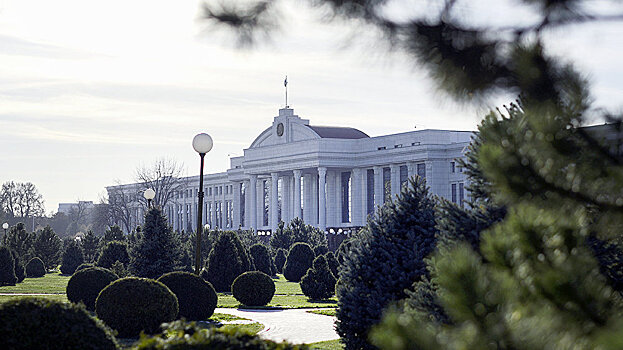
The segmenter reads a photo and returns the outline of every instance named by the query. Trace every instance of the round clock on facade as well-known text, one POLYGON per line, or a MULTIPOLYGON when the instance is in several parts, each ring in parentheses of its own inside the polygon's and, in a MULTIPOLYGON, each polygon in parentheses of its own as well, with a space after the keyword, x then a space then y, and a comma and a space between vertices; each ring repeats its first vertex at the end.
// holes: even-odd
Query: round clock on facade
POLYGON ((284 127, 282 123, 279 123, 277 126, 277 134, 278 136, 282 136, 284 132, 284 127))

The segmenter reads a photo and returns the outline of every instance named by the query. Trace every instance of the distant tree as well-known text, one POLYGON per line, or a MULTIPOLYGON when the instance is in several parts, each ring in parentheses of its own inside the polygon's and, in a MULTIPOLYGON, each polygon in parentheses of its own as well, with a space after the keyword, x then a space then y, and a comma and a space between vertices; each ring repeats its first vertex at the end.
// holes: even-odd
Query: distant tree
POLYGON ((275 256, 273 260, 275 266, 278 273, 283 273, 283 268, 286 262, 288 252, 284 249, 282 248, 278 248, 275 254, 275 256))
POLYGON ((70 275, 74 273, 77 267, 84 263, 84 255, 81 246, 79 242, 75 240, 71 240, 65 247, 63 252, 62 259, 61 268, 60 266, 61 273, 65 274, 70 275))
MULTIPOLYGON (((132 218, 137 197, 135 193, 130 194, 124 192, 123 186, 120 183, 116 186, 108 188, 108 194, 107 198, 102 198, 100 205, 103 205, 103 209, 108 209, 108 222, 111 222, 117 225, 121 225, 125 232, 130 232, 132 229, 132 218)), ((103 217, 98 216, 98 220, 103 220, 103 217)), ((105 213, 98 213, 98 215, 103 215, 105 213)))
POLYGON ((0 202, 2 209, 8 213, 12 217, 25 218, 35 216, 40 216, 44 214, 44 203, 42 195, 38 191, 35 185, 29 182, 23 183, 16 183, 12 181, 8 181, 3 184, 0 193, 0 202))
POLYGON ((25 268, 23 264, 22 264, 18 255, 14 250, 11 250, 11 256, 13 257, 15 269, 15 275, 17 279, 17 282, 20 283, 25 279, 26 275, 25 268))
POLYGON ((34 249, 33 245, 36 236, 35 233, 30 233, 26 231, 24 224, 20 222, 10 228, 6 235, 3 238, 3 244, 16 252, 19 257, 20 262, 23 266, 34 257, 34 249))
POLYGON ((0 246, 0 286, 7 285, 15 285, 17 282, 17 278, 15 274, 15 265, 14 258, 12 257, 10 249, 4 246, 0 246))
POLYGON ((271 235, 270 244, 273 250, 280 248, 287 250, 295 243, 300 242, 306 243, 313 247, 320 246, 327 246, 327 242, 324 233, 314 226, 305 224, 303 220, 299 218, 295 218, 286 226, 281 222, 276 232, 271 235))
POLYGON ((93 231, 89 230, 82 238, 80 242, 81 246, 84 256, 85 262, 92 263, 97 259, 97 255, 100 243, 100 238, 95 235, 93 231))
POLYGON ((181 242, 168 225, 166 218, 158 207, 152 207, 147 213, 145 217, 145 223, 142 231, 138 237, 138 241, 135 248, 131 252, 130 270, 138 277, 156 278, 166 273, 185 269, 181 265, 181 261, 183 257, 181 242))
POLYGON ((119 241, 112 241, 106 243, 103 247, 100 254, 97 262, 97 266, 105 268, 110 269, 115 262, 119 261, 125 265, 129 263, 130 259, 126 243, 119 241))
POLYGON ((103 241, 105 242, 116 241, 125 241, 126 237, 120 227, 116 225, 109 227, 105 232, 103 237, 103 241))
POLYGON ((37 232, 36 237, 33 244, 35 255, 42 260, 47 271, 53 270, 58 266, 62 252, 62 241, 49 225, 44 228, 44 229, 37 232))
MULTIPOLYGON (((48 221, 51 228, 60 235, 61 234, 67 235, 68 229, 70 222, 69 217, 62 212, 56 212, 48 221)), ((76 230, 71 234, 75 234, 76 230)))
POLYGON ((249 251, 254 263, 255 269, 264 273, 272 277, 276 272, 272 270, 272 264, 270 255, 268 249, 265 245, 259 243, 252 246, 249 251))
POLYGON ((226 292, 231 291, 231 285, 237 276, 253 268, 248 256, 235 232, 231 231, 222 231, 219 235, 208 257, 206 269, 206 278, 214 287, 217 292, 226 292))
MULTIPOLYGON (((184 164, 170 158, 160 158, 150 165, 145 165, 139 166, 136 170, 136 180, 141 186, 139 191, 143 191, 147 189, 153 189, 156 195, 152 201, 153 205, 164 209, 170 202, 174 198, 175 194, 185 190, 187 186, 186 181, 184 177, 185 173, 185 169, 184 164)), ((147 204, 143 196, 139 196, 139 201, 143 202, 146 207, 147 204)), ((191 233, 193 230, 189 230, 191 233)))
POLYGON ((107 199, 101 197, 99 203, 94 205, 91 216, 92 229, 95 234, 99 236, 104 234, 105 230, 110 226, 114 225, 111 209, 107 199))

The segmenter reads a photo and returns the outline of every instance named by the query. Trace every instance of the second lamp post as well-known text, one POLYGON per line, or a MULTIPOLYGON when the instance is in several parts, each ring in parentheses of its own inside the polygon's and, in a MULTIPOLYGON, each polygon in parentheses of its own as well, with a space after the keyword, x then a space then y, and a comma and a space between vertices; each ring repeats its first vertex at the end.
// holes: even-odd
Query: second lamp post
POLYGON ((200 133, 193 138, 192 145, 194 149, 200 156, 200 171, 199 184, 198 199, 197 222, 197 228, 195 266, 195 273, 199 276, 201 265, 201 235, 203 227, 202 226, 203 199, 204 195, 203 188, 203 171, 205 154, 209 152, 212 149, 213 143, 211 136, 206 133, 200 133))

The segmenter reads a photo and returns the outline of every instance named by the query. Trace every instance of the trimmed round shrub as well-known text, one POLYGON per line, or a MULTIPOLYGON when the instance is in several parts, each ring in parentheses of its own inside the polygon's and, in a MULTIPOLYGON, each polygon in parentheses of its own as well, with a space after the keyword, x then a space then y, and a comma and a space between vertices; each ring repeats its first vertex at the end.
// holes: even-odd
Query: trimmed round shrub
POLYGON ((274 264, 278 273, 283 273, 283 268, 286 262, 287 256, 287 252, 286 250, 282 248, 278 248, 275 254, 274 260, 274 264))
POLYGON ((119 261, 126 266, 130 262, 130 258, 128 252, 127 245, 125 242, 117 241, 111 241, 106 244, 102 250, 99 258, 96 265, 105 268, 110 269, 115 262, 119 261))
POLYGON ((308 270, 301 280, 300 284, 302 292, 309 298, 315 300, 328 299, 334 295, 336 279, 330 269, 324 256, 320 255, 314 259, 312 268, 308 270))
POLYGON ((340 277, 338 275, 339 269, 339 264, 333 252, 329 252, 324 255, 329 268, 333 274, 336 279, 340 277))
POLYGON ((40 258, 36 257, 34 257, 27 263, 26 268, 25 267, 27 277, 42 277, 46 274, 45 266, 43 262, 40 258))
POLYGON ((313 251, 309 244, 299 242, 294 244, 290 249, 286 261, 283 271, 284 276, 288 281, 295 282, 299 282, 303 276, 312 265, 315 256, 313 251))
POLYGON ((253 271, 249 272, 246 272, 237 277, 232 284, 231 289, 234 298, 242 304, 249 306, 263 306, 268 304, 272 299, 275 292, 275 284, 271 277, 264 273, 259 271, 253 271))
POLYGON ((191 273, 178 271, 179 272, 171 272, 163 275, 157 280, 167 286, 177 297, 179 309, 178 318, 184 318, 188 320, 207 320, 213 314, 217 304, 217 295, 212 285, 196 275, 191 273))
POLYGON ((18 298, 0 304, 0 332, 2 336, 1 344, 3 349, 23 350, 36 349, 108 349, 113 350, 119 348, 111 331, 100 321, 90 316, 84 308, 78 305, 41 298, 18 298))
POLYGON ((62 263, 60 269, 62 274, 70 275, 74 273, 77 267, 84 263, 84 255, 79 243, 72 239, 67 245, 63 253, 62 258, 62 263))
POLYGON ((270 276, 274 275, 275 273, 272 268, 272 264, 270 255, 268 249, 265 245, 259 243, 250 247, 249 251, 254 263, 256 271, 260 271, 270 276))
POLYGON ((17 279, 17 283, 18 283, 22 282, 25 278, 26 276, 25 269, 19 258, 18 254, 15 250, 11 250, 11 254, 14 260, 15 271, 15 275, 17 279))
POLYGON ((5 285, 15 285, 17 282, 17 278, 15 274, 15 262, 10 250, 8 247, 2 246, 0 249, 0 286, 5 285))
POLYGON ((209 254, 206 267, 207 273, 207 279, 214 287, 217 292, 230 292, 232 284, 236 277, 243 273, 252 269, 252 262, 249 261, 249 257, 235 232, 229 231, 222 231, 219 235, 212 249, 209 254))
POLYGON ((75 272, 88 268, 93 267, 95 267, 96 266, 90 263, 82 263, 84 264, 80 264, 76 269, 75 272))
POLYGON ((95 302, 98 295, 104 288, 114 281, 118 279, 118 276, 109 270, 98 267, 89 267, 75 272, 69 280, 66 289, 67 298, 70 302, 75 303, 82 302, 88 310, 95 311, 95 302))
POLYGON ((175 320, 178 313, 178 300, 174 293, 162 283, 151 279, 132 277, 126 277, 113 282, 102 290, 96 300, 96 315, 109 326, 117 331, 120 337, 136 337, 143 331, 148 334, 156 333, 162 323, 175 320))

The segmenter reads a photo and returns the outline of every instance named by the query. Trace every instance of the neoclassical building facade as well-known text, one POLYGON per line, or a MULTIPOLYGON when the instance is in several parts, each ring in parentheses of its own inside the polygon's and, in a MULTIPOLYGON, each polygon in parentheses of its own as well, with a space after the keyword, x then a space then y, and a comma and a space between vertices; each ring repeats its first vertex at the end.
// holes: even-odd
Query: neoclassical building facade
MULTIPOLYGON (((463 157, 474 133, 469 131, 424 130, 372 137, 354 128, 316 126, 294 114, 294 110, 288 107, 281 109, 271 125, 256 138, 240 157, 230 158, 230 168, 225 172, 204 175, 204 202, 202 222, 213 228, 234 229, 240 228, 261 231, 274 231, 280 221, 288 222, 296 217, 323 230, 344 230, 365 225, 367 217, 386 201, 398 193, 409 177, 418 175, 424 178, 432 193, 460 204, 467 196, 467 178, 455 160, 463 157)), ((173 200, 163 209, 173 230, 196 230, 198 206, 197 199, 199 176, 184 178, 187 187, 173 196, 173 200)), ((139 184, 121 185, 124 192, 137 196, 139 184)), ((143 213, 144 206, 137 205, 135 211, 137 225, 143 213)))

